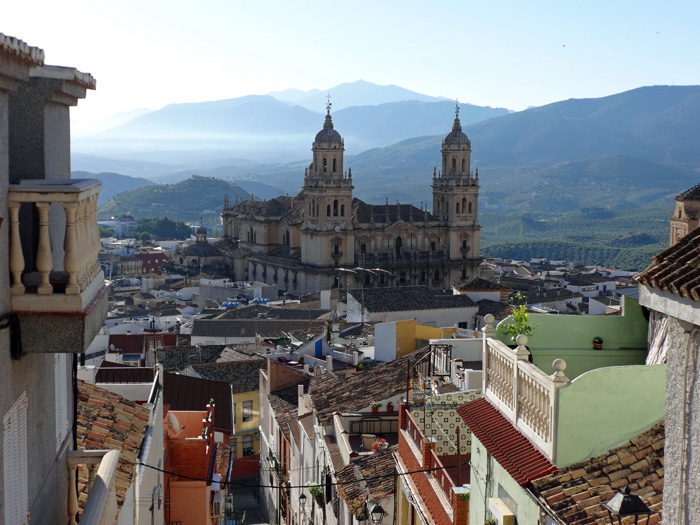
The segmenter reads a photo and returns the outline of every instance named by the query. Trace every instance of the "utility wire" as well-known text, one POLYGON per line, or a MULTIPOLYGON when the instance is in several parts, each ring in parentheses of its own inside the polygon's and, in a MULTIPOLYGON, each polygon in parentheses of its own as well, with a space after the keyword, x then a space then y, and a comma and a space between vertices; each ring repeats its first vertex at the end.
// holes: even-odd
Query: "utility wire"
MULTIPOLYGON (((328 484, 335 486, 340 486, 358 483, 361 481, 367 482, 391 477, 392 478, 397 475, 401 476, 422 473, 427 473, 439 470, 445 470, 449 468, 454 468, 470 464, 469 460, 447 467, 438 467, 405 472, 393 472, 389 474, 369 477, 365 477, 361 480, 355 480, 343 482, 337 481, 328 484)), ((219 483, 223 485, 235 485, 253 488, 278 488, 280 485, 267 485, 263 484, 259 485, 229 481, 219 481, 209 478, 192 477, 156 467, 140 462, 138 464, 157 471, 186 479, 197 481, 204 481, 210 483, 219 483)), ((294 485, 287 488, 308 488, 308 485, 294 485)))

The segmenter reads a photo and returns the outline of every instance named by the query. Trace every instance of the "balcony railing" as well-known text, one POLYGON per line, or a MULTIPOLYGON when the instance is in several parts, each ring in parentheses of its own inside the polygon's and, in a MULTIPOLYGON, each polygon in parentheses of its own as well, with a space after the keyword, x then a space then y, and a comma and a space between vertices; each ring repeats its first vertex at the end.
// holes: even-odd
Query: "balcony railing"
POLYGON ((491 314, 484 317, 487 324, 484 328, 483 392, 485 397, 492 403, 552 461, 556 437, 553 430, 556 419, 556 392, 559 387, 569 382, 563 372, 567 365, 562 359, 556 359, 553 364, 555 372, 551 377, 528 361, 527 337, 521 334, 517 339, 518 347, 513 349, 488 336, 496 334, 491 314))
POLYGON ((97 201, 102 182, 91 179, 62 179, 58 180, 28 180, 9 186, 8 201, 10 216, 10 244, 9 265, 12 279, 11 292, 12 310, 20 316, 22 328, 22 342, 26 352, 82 352, 100 328, 106 316, 106 286, 98 259, 100 244, 97 220, 97 201), (78 331, 80 338, 58 344, 54 339, 50 348, 46 345, 48 325, 44 324, 42 330, 37 324, 37 317, 52 315, 81 318, 69 329, 78 331))
POLYGON ((69 525, 77 525, 76 517, 79 507, 76 489, 76 474, 78 466, 83 466, 87 468, 87 481, 85 482, 87 497, 82 513, 79 519, 81 525, 103 525, 115 523, 118 509, 115 483, 120 454, 117 450, 95 450, 91 451, 76 451, 68 453, 69 488, 68 503, 69 525))
POLYGON ((410 414, 407 411, 407 422, 406 431, 420 452, 422 451, 423 441, 423 436, 422 431, 410 414))
MULTIPOLYGON (((100 244, 97 220, 97 201, 101 185, 101 181, 89 179, 23 181, 18 185, 10 185, 8 203, 10 214, 10 269, 12 277, 12 289, 13 303, 27 304, 26 297, 62 295, 63 311, 71 305, 77 305, 81 311, 86 305, 78 300, 101 271, 98 260, 100 244), (23 251, 23 235, 30 235, 34 225, 20 223, 20 209, 23 203, 29 203, 38 213, 38 235, 36 252, 30 254, 23 251), (53 203, 60 203, 65 213, 64 232, 55 231, 58 224, 50 224, 49 217, 53 203), (35 268, 26 268, 27 260, 33 260, 35 268)), ((54 297, 37 297, 47 308, 46 301, 52 301, 54 297)))
POLYGON ((451 502, 452 490, 456 485, 442 463, 434 450, 430 450, 430 468, 432 469, 431 474, 441 489, 446 498, 451 502))

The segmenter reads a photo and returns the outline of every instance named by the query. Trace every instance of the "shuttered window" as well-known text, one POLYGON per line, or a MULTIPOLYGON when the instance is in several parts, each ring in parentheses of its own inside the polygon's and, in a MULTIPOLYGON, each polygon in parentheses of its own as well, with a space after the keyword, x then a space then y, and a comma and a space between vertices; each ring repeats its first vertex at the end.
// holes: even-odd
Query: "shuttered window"
POLYGON ((67 378, 67 366, 68 356, 65 354, 58 353, 53 355, 55 356, 55 400, 56 438, 56 447, 58 451, 68 434, 69 425, 68 424, 68 401, 67 378))
POLYGON ((27 397, 25 391, 3 418, 3 433, 4 501, 5 524, 27 524, 28 504, 27 459, 27 397))

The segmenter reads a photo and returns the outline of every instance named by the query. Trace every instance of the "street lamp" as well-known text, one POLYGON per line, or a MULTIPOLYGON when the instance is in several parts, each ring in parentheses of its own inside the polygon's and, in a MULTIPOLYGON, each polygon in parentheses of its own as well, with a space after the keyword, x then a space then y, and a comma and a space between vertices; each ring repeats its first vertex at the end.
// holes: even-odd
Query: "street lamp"
POLYGON ((300 512, 301 518, 302 524, 304 520, 306 515, 306 502, 307 498, 305 494, 302 492, 299 497, 300 512))
POLYGON ((645 514, 649 516, 652 512, 639 496, 632 494, 631 490, 628 485, 623 492, 619 492, 609 501, 602 505, 608 510, 611 523, 614 525, 613 516, 618 516, 618 524, 622 524, 622 518, 626 516, 634 516, 636 525, 640 515, 645 514))
POLYGON ((383 508, 377 503, 372 510, 370 514, 371 514, 372 523, 375 525, 378 525, 382 523, 385 512, 383 508))

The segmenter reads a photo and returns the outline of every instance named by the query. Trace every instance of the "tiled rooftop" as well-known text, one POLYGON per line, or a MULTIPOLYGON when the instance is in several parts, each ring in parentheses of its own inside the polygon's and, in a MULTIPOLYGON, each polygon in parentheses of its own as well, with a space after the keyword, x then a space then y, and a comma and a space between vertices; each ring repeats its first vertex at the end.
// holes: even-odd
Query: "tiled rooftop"
POLYGON ((218 337, 252 337, 259 336, 265 338, 273 338, 284 337, 287 332, 299 330, 310 331, 314 333, 319 331, 324 325, 324 321, 261 319, 233 319, 223 320, 216 319, 212 320, 194 320, 191 336, 218 337))
POLYGON ((465 295, 437 295, 425 286, 409 286, 407 287, 379 288, 370 288, 363 291, 359 289, 352 290, 348 292, 370 312, 393 312, 415 310, 425 310, 455 308, 474 306, 474 302, 465 295))
POLYGON ((486 448, 489 452, 520 486, 525 487, 532 481, 553 472, 556 468, 513 424, 502 415, 503 414, 483 397, 465 404, 456 410, 472 432, 486 448))
POLYGON ((693 201, 700 200, 700 183, 687 190, 682 193, 676 197, 676 200, 691 200, 693 201))
POLYGON ((200 378, 190 377, 173 373, 165 373, 164 378, 164 392, 163 396, 164 404, 170 405, 170 409, 176 411, 197 411, 203 409, 213 397, 216 406, 215 429, 221 431, 232 433, 233 425, 231 413, 232 409, 232 397, 229 383, 200 378))
POLYGON ((457 290, 464 291, 497 291, 510 290, 507 286, 477 277, 470 280, 460 282, 454 286, 457 290))
POLYGON ((165 371, 179 371, 183 370, 190 365, 213 362, 218 358, 224 348, 224 345, 200 345, 198 346, 184 345, 177 346, 165 347, 156 349, 155 354, 157 363, 162 364, 165 371))
POLYGON ((651 265, 635 277, 638 282, 694 301, 700 300, 700 228, 691 231, 674 245, 655 256, 651 265))
POLYGON ((407 373, 407 365, 409 361, 414 363, 429 352, 429 347, 424 348, 401 357, 393 361, 381 364, 369 370, 352 375, 342 380, 334 382, 326 378, 324 388, 319 388, 320 384, 314 383, 309 390, 319 421, 324 421, 330 418, 336 412, 354 412, 369 407, 373 401, 380 401, 399 394, 406 391, 407 373))
POLYGON ((222 381, 230 384, 233 394, 256 391, 259 390, 259 371, 266 368, 266 360, 262 356, 255 359, 250 359, 246 361, 219 362, 215 363, 196 364, 191 367, 203 377, 217 381, 222 381))
MULTIPOLYGON (((149 410, 123 397, 78 379, 77 440, 79 450, 121 450, 115 483, 118 505, 120 510, 134 473, 134 465, 138 457, 149 419, 149 410)), ((79 486, 79 506, 83 508, 87 499, 86 483, 87 479, 86 471, 82 471, 79 486)))
POLYGON ((397 447, 390 447, 387 451, 362 457, 358 460, 344 467, 335 473, 339 484, 338 489, 340 495, 346 502, 351 513, 359 517, 365 513, 366 490, 369 491, 371 500, 375 501, 387 497, 394 493, 394 477, 396 466, 391 450, 397 447), (358 468, 361 475, 360 481, 355 473, 358 468))
MULTIPOLYGON (((661 519, 664 477, 664 449, 665 429, 663 420, 647 431, 633 438, 626 444, 597 457, 554 472, 547 476, 533 481, 533 492, 538 496, 541 503, 547 507, 564 523, 575 525, 602 524, 609 523, 608 513, 602 505, 610 500, 614 494, 628 486, 637 495, 654 511, 649 520, 648 525, 659 523, 661 519)), ((646 525, 648 521, 639 521, 646 525)))

